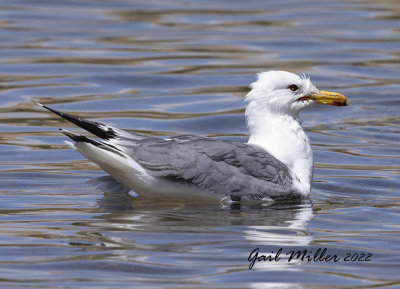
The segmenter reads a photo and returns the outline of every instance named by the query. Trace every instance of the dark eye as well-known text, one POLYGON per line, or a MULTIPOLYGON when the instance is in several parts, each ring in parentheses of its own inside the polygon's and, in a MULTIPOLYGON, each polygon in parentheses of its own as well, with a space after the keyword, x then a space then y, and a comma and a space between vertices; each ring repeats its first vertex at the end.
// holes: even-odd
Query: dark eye
POLYGON ((297 85, 293 84, 288 87, 291 91, 293 91, 294 92, 298 90, 299 88, 297 85))

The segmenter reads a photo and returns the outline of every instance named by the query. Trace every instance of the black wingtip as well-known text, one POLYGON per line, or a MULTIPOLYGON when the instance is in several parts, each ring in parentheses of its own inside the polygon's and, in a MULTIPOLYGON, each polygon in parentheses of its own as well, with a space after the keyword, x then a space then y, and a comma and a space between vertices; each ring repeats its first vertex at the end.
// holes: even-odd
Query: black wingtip
POLYGON ((99 145, 99 143, 95 141, 90 139, 87 137, 82 135, 76 134, 67 130, 59 128, 60 132, 67 136, 76 142, 83 142, 90 143, 95 145, 99 145))
POLYGON ((80 127, 101 138, 107 140, 116 137, 116 133, 114 129, 98 122, 91 121, 78 117, 65 113, 58 111, 47 106, 42 104, 36 100, 32 99, 33 102, 42 107, 57 115, 70 122, 80 127))
POLYGON ((36 100, 34 99, 32 99, 33 102, 42 107, 59 116, 79 126, 80 126, 79 124, 75 123, 78 119, 81 120, 80 118, 64 113, 61 112, 51 108, 47 106, 42 104, 36 100))
POLYGON ((91 144, 95 146, 111 152, 116 153, 122 156, 121 150, 116 147, 112 145, 94 140, 91 139, 85 136, 74 133, 64 129, 59 128, 60 132, 67 136, 74 141, 78 143, 80 142, 87 143, 91 144))
POLYGON ((44 107, 44 105, 37 101, 38 100, 32 99, 32 103, 33 102, 38 105, 42 107, 44 107))

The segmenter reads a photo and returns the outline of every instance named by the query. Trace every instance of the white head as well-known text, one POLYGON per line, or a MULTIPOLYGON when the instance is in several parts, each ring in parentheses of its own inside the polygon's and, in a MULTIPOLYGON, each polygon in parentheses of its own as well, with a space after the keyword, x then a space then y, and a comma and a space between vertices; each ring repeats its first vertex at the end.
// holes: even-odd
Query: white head
POLYGON ((286 71, 266 71, 258 74, 258 80, 249 86, 253 89, 247 94, 246 101, 255 103, 261 110, 266 109, 272 112, 291 115, 296 118, 300 110, 316 103, 329 104, 339 106, 348 104, 346 99, 343 95, 336 93, 324 91, 319 91, 311 82, 309 78, 304 75, 300 76, 286 71))
POLYGON ((309 78, 284 71, 269 71, 258 74, 258 81, 251 84, 252 89, 247 95, 246 100, 248 103, 246 110, 246 117, 250 132, 249 144, 256 145, 264 149, 269 153, 282 162, 291 170, 294 182, 294 188, 299 192, 305 196, 310 193, 313 167, 313 159, 311 147, 308 139, 300 124, 298 117, 300 110, 316 103, 327 104, 338 106, 348 105, 348 101, 342 94, 318 90, 311 82, 309 78))

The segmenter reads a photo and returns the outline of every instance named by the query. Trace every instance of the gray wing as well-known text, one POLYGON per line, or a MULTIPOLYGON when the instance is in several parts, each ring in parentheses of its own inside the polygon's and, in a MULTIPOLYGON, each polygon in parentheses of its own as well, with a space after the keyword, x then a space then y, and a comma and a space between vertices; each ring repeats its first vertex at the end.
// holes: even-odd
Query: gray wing
POLYGON ((237 142, 196 136, 178 136, 167 140, 156 138, 148 137, 132 142, 132 139, 120 139, 117 144, 122 150, 139 163, 153 176, 187 183, 216 194, 225 196, 229 195, 233 198, 241 198, 260 199, 266 197, 275 199, 284 198, 298 198, 293 189, 293 183, 291 175, 287 167, 281 162, 260 148, 250 145, 237 142))

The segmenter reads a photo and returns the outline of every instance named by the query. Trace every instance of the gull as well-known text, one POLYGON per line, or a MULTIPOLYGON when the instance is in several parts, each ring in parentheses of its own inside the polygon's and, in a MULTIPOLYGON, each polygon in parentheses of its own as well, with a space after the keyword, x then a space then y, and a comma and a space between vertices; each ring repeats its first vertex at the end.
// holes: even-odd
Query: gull
POLYGON ((111 126, 58 111, 34 100, 39 105, 53 113, 97 136, 99 140, 91 138, 62 129, 60 131, 73 141, 67 143, 101 168, 120 184, 142 197, 208 199, 236 201, 251 200, 280 200, 309 198, 313 174, 313 156, 310 142, 301 125, 299 113, 302 109, 317 104, 328 104, 336 106, 348 106, 348 100, 340 93, 318 90, 304 74, 300 76, 286 71, 267 71, 258 74, 258 79, 250 85, 251 90, 246 96, 247 105, 245 114, 250 135, 247 143, 190 135, 181 135, 164 139, 125 131, 111 126))

